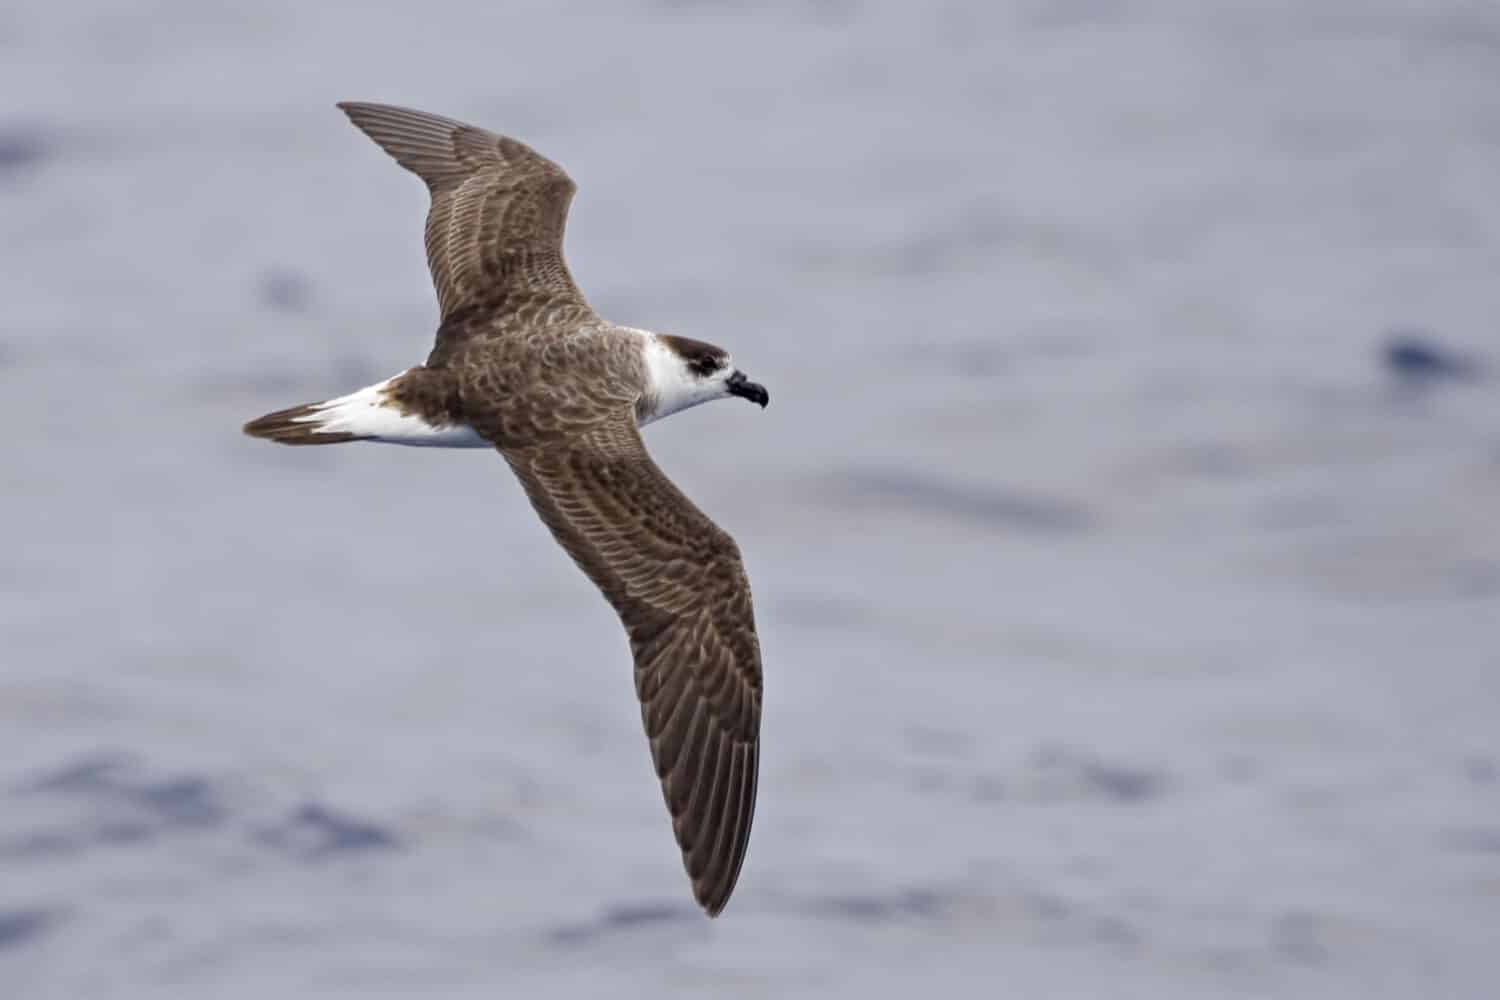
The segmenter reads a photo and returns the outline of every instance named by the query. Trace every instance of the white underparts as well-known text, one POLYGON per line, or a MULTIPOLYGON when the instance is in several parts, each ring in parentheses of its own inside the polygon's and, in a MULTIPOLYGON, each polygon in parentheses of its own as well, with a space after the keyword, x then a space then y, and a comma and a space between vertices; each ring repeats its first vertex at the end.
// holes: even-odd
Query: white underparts
POLYGON ((368 440, 410 446, 449 448, 488 448, 492 446, 465 424, 435 426, 415 415, 403 413, 387 396, 387 387, 400 375, 349 394, 314 405, 307 414, 294 418, 294 422, 311 424, 317 431, 332 434, 352 434, 368 440))

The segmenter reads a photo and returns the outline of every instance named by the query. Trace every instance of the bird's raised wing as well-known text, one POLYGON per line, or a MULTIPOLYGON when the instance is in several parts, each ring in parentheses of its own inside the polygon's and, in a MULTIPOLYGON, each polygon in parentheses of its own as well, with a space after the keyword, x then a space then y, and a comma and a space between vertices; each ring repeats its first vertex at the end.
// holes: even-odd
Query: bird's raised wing
POLYGON ((732 892, 746 852, 756 797, 762 674, 750 590, 735 542, 678 490, 647 454, 632 411, 626 408, 587 431, 534 449, 504 451, 538 513, 556 538, 616 609, 629 636, 635 663, 635 682, 653 758, 696 899, 712 915, 719 913, 732 892))
POLYGON ((519 141, 437 115, 380 104, 345 102, 338 104, 351 120, 400 164, 424 180, 432 197, 424 234, 427 254, 443 320, 474 306, 501 311, 541 300, 563 300, 584 305, 563 260, 562 248, 567 212, 576 186, 561 168, 519 141))

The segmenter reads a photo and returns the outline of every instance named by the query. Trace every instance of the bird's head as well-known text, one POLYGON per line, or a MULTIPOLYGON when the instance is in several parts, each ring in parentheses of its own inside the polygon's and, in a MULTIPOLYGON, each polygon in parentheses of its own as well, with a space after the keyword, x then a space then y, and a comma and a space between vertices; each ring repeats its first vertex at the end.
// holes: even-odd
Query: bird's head
POLYGON ((768 404, 769 394, 763 386, 750 380, 734 363, 728 352, 711 344, 682 337, 658 334, 648 338, 645 354, 649 386, 643 404, 643 423, 719 398, 738 397, 758 404, 763 408, 768 404))

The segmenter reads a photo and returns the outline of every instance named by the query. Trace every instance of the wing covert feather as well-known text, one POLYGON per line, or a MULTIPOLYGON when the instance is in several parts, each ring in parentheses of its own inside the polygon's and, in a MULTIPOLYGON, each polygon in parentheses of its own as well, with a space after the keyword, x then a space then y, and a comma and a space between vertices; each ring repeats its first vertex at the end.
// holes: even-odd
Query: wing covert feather
POLYGON ((735 542, 680 492, 647 455, 632 413, 628 409, 564 443, 553 442, 542 448, 504 451, 539 515, 560 543, 616 609, 630 638, 643 722, 679 846, 698 901, 712 915, 719 913, 732 892, 745 856, 754 812, 762 686, 761 662, 749 586, 735 542))
POLYGON ((430 191, 431 203, 425 229, 427 256, 443 320, 479 306, 497 310, 548 300, 585 305, 563 261, 562 246, 568 209, 576 187, 560 167, 521 142, 442 116, 399 107, 359 102, 341 102, 339 106, 357 126, 405 168, 421 177, 430 191))

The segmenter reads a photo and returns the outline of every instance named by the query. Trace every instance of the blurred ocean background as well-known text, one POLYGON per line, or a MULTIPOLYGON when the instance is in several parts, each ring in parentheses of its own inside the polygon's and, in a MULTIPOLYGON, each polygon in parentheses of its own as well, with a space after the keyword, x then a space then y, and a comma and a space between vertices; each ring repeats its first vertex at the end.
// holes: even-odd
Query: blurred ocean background
POLYGON ((1015 0, 993 3, 212 3, 8 0, 0 25, 0 996, 20 998, 494 996, 1494 997, 1500 961, 1500 8, 1487 0, 1015 0), (658 462, 741 543, 756 591, 767 678, 758 823, 736 898, 718 922, 693 907, 642 736, 625 641, 610 611, 537 522, 502 460, 484 455, 358 445, 294 451, 241 437, 239 424, 270 409, 346 392, 422 360, 436 322, 420 239, 426 192, 333 109, 340 98, 404 103, 517 135, 564 165, 578 182, 567 252, 581 287, 607 318, 725 344, 775 398, 768 411, 720 403, 649 428, 658 462))

